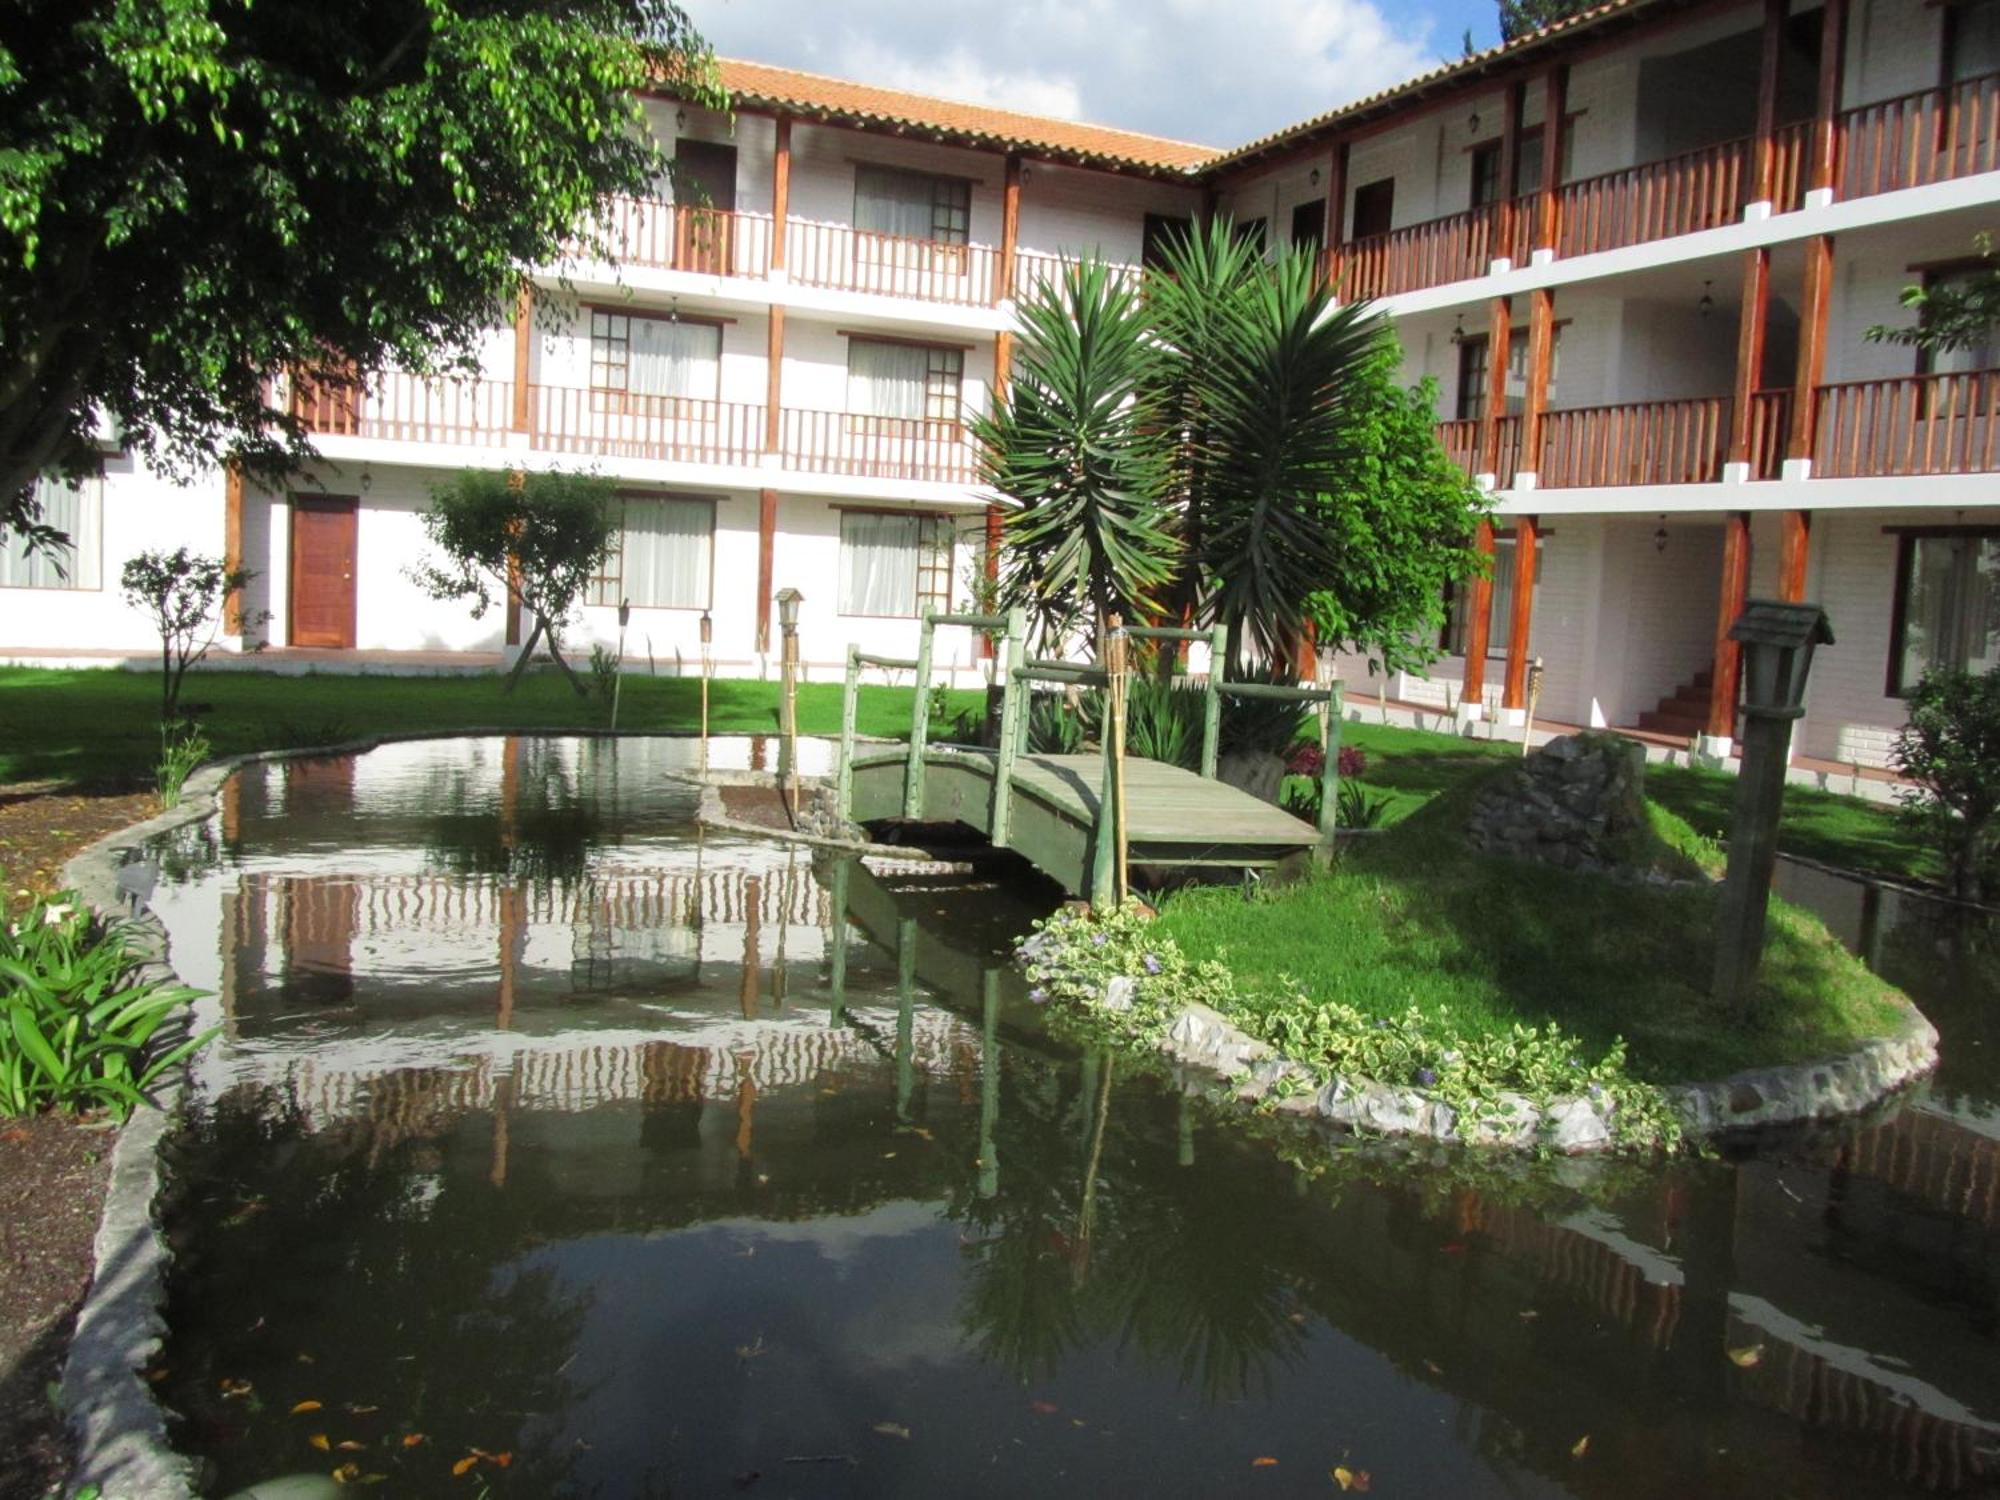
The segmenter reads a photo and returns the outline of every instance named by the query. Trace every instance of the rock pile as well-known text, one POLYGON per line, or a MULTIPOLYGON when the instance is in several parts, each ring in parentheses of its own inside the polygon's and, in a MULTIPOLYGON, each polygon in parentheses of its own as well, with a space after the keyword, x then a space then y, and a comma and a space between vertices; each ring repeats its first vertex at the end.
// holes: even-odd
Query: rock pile
POLYGON ((1643 844, 1647 824, 1643 802, 1644 751, 1642 745, 1615 735, 1586 733, 1556 739, 1481 790, 1467 824, 1468 841, 1474 849, 1569 868, 1631 874, 1630 862, 1643 844))

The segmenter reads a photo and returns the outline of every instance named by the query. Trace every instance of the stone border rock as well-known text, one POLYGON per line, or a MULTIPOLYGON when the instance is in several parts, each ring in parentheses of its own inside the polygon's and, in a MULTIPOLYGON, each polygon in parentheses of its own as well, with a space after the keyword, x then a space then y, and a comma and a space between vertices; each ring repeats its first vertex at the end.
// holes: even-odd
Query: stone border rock
MULTIPOLYGON (((1457 1112, 1449 1105, 1415 1088, 1337 1076, 1321 1084, 1310 1070, 1246 1034, 1220 1013, 1198 1003, 1182 1011, 1169 1025, 1159 1050, 1170 1063, 1204 1083, 1223 1082, 1243 1104, 1267 1104, 1279 1114, 1318 1120, 1355 1133, 1524 1150, 1544 1148, 1571 1155, 1609 1151, 1613 1144, 1608 1113, 1600 1102, 1584 1095, 1559 1098, 1543 1108, 1517 1093, 1500 1096, 1504 1119, 1484 1122, 1469 1140, 1459 1134, 1457 1112)), ((1747 1070, 1718 1081, 1668 1086, 1664 1091, 1691 1138, 1702 1140, 1856 1114, 1921 1078, 1937 1065, 1938 1032, 1907 998, 1897 1032, 1865 1042, 1848 1054, 1825 1060, 1747 1070)), ((1112 979, 1098 1003, 1115 1010, 1129 1005, 1129 979, 1112 979)))

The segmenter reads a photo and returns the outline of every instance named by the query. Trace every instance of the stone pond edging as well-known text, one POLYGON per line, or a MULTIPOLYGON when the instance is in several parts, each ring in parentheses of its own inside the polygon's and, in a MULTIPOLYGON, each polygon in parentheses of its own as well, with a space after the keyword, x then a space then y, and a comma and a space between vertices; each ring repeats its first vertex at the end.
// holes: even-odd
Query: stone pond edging
MULTIPOLYGON (((1169 1063, 1206 1081, 1226 1084, 1241 1104, 1267 1105, 1279 1115, 1316 1120, 1360 1134, 1460 1143, 1457 1112, 1450 1105, 1411 1087, 1341 1076, 1320 1083, 1306 1066, 1283 1057, 1206 1005, 1193 1004, 1173 1018, 1158 1048, 1169 1063)), ((1930 1072, 1938 1060, 1938 1032, 1906 998, 1897 1032, 1867 1041, 1841 1057, 1747 1070, 1721 1080, 1668 1086, 1663 1090, 1691 1138, 1710 1140, 1743 1131, 1798 1124, 1858 1113, 1930 1072)), ((1522 1150, 1546 1148, 1570 1156, 1612 1149, 1609 1119, 1599 1101, 1581 1095, 1558 1098, 1544 1108, 1517 1094, 1501 1095, 1513 1112, 1503 1121, 1484 1122, 1467 1144, 1522 1150)), ((1097 1004, 1117 1011, 1129 1005, 1131 978, 1109 981, 1097 1004)))

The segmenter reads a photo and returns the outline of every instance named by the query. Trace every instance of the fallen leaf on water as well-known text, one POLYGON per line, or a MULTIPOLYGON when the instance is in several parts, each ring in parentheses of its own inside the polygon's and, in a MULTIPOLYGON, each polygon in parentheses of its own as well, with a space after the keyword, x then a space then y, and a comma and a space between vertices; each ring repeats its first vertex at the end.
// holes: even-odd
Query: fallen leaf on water
POLYGON ((252 1382, 224 1377, 219 1383, 221 1394, 226 1398, 237 1398, 248 1396, 254 1389, 252 1382))
POLYGON ((511 1465, 513 1455, 507 1450, 496 1454, 488 1455, 491 1462, 497 1467, 506 1468, 511 1465))
POLYGON ((1422 1361, 1426 1371, 1434 1376, 1443 1376, 1443 1369, 1435 1362, 1427 1358, 1422 1361))
POLYGON ((1355 1475, 1353 1471, 1344 1466, 1337 1465, 1330 1472, 1331 1476, 1343 1492, 1348 1491, 1354 1487, 1355 1475))
POLYGON ((1539 1311, 1533 1308, 1522 1310, 1517 1316, 1523 1321, 1532 1321, 1539 1317, 1539 1311))
POLYGON ((1274 1467, 1278 1465, 1278 1459, 1272 1456, 1260 1456, 1252 1459, 1252 1467, 1274 1467))
POLYGON ((1576 1459, 1581 1459, 1587 1454, 1590 1443, 1590 1436, 1586 1434, 1578 1439, 1576 1443, 1570 1448, 1571 1456, 1576 1459))
POLYGON ((308 1399, 297 1402, 289 1411, 293 1415, 318 1411, 323 1408, 323 1403, 317 1400, 308 1399))
POLYGON ((883 1160, 892 1159, 898 1154, 893 1151, 883 1153, 883 1160))
POLYGON ((350 1413, 356 1415, 368 1415, 376 1413, 380 1410, 379 1406, 373 1405, 365 1405, 349 1403, 345 1409, 350 1413))
POLYGON ((910 1439, 911 1435, 910 1429, 900 1424, 885 1421, 874 1424, 872 1430, 878 1434, 906 1440, 910 1439))
POLYGON ((358 1464, 350 1462, 342 1465, 332 1471, 331 1476, 337 1484, 349 1484, 359 1479, 362 1472, 358 1464))
POLYGON ((453 1463, 452 1470, 453 1477, 461 1477, 477 1466, 479 1460, 476 1455, 469 1455, 453 1463))
POLYGON ((1762 1343, 1749 1346, 1727 1350, 1728 1358, 1740 1368, 1753 1368, 1761 1362, 1764 1350, 1762 1343))
POLYGON ((325 1452, 330 1450, 330 1439, 325 1433, 315 1433, 308 1437, 309 1445, 320 1451, 325 1452))
POLYGON ((146 1372, 144 1377, 147 1382, 156 1384, 166 1379, 171 1372, 169 1368, 161 1367, 146 1372))
POLYGON ((366 1445, 358 1441, 352 1440, 344 1440, 335 1445, 339 1450, 350 1452, 366 1451, 366 1445))
POLYGON ((401 1446, 407 1449, 417 1447, 427 1441, 427 1435, 420 1432, 412 1432, 404 1435, 401 1440, 401 1446))
POLYGON ((1033 1400, 1030 1404, 1031 1411, 1041 1415, 1048 1415, 1056 1413, 1059 1409, 1056 1404, 1045 1400, 1033 1400))

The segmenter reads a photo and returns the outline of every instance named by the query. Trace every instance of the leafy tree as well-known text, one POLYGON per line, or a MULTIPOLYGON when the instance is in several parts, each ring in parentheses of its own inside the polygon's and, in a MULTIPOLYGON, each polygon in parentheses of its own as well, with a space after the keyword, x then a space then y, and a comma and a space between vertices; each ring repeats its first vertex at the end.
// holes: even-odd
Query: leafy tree
POLYGON ((1499 0, 1499 24, 1502 42, 1511 41, 1595 8, 1602 0, 1499 0))
POLYGON ((220 631, 224 603, 230 595, 240 592, 256 574, 246 569, 230 569, 222 559, 194 554, 184 547, 171 552, 146 551, 126 561, 121 572, 121 589, 126 602, 147 614, 162 642, 162 721, 174 719, 184 678, 190 667, 207 655, 220 631))
POLYGON ((2000 847, 2000 667, 1977 676, 1956 669, 1927 672, 1907 699, 1908 721, 1899 734, 1890 759, 1898 774, 1916 784, 1903 795, 1907 809, 1934 829, 1945 857, 1952 894, 1967 900, 1981 899, 1990 867, 2000 847))
POLYGON ((571 614, 609 552, 614 535, 614 483, 600 476, 559 472, 511 475, 495 471, 467 470, 431 491, 432 506, 421 519, 428 539, 444 556, 444 562, 425 561, 406 570, 408 577, 434 599, 471 601, 474 620, 513 591, 536 619, 506 684, 511 694, 541 640, 580 698, 589 689, 561 654, 561 635, 571 614))
POLYGON ((1148 394, 1149 320, 1136 290, 1098 260, 1086 257, 1024 297, 1018 313, 1023 327, 1008 388, 971 426, 980 448, 983 478, 1019 506, 1006 520, 1010 543, 1001 560, 1001 601, 1027 610, 1044 640, 1059 637, 1085 619, 1101 633, 1108 616, 1150 613, 1158 590, 1171 577, 1174 547, 1162 498, 1167 486, 1167 449, 1148 394))
POLYGON ((423 373, 468 366, 479 335, 510 307, 526 266, 554 262, 607 194, 648 192, 664 164, 642 125, 638 86, 662 77, 702 103, 724 103, 707 50, 674 0, 157 0, 21 0, 0 10, 0 358, 0 533, 36 524, 35 479, 96 472, 101 423, 170 473, 186 474, 232 454, 256 477, 275 477, 311 454, 303 424, 268 403, 268 376, 288 368, 328 383, 394 364, 423 373))
POLYGON ((1980 265, 1972 274, 1929 286, 1914 284, 1906 287, 1899 298, 1901 305, 1915 313, 1917 322, 1906 327, 1874 326, 1867 331, 1867 339, 1916 347, 1930 353, 1949 352, 1982 343, 2000 322, 2000 261, 1996 261, 1991 234, 1983 232, 1974 237, 1980 265))

